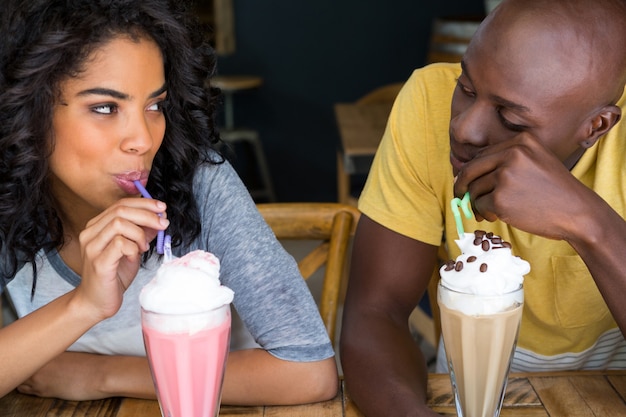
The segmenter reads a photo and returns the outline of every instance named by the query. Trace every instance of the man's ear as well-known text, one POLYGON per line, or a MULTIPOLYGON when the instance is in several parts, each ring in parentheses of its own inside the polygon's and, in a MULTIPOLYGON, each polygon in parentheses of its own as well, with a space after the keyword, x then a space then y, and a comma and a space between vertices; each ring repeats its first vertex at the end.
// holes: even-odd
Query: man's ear
POLYGON ((594 116, 589 121, 585 139, 581 143, 582 148, 589 148, 595 144, 597 140, 611 129, 621 118, 621 110, 618 106, 610 105, 604 107, 594 116))

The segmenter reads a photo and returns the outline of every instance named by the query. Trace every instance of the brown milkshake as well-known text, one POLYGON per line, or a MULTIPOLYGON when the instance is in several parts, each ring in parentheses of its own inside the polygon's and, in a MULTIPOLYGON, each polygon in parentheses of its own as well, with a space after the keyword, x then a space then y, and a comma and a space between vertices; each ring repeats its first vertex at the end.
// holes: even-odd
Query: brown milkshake
POLYGON ((466 417, 493 417, 501 405, 506 385, 506 381, 516 341, 522 313, 522 304, 507 311, 488 315, 471 316, 449 308, 439 303, 440 308, 442 331, 450 373, 457 390, 455 397, 466 417))
POLYGON ((512 255, 508 244, 497 237, 478 230, 475 234, 466 234, 457 242, 463 251, 462 255, 442 267, 438 293, 438 304, 440 308, 443 340, 458 415, 462 417, 495 417, 499 416, 511 362, 515 348, 523 309, 523 275, 529 272, 529 264, 512 255))

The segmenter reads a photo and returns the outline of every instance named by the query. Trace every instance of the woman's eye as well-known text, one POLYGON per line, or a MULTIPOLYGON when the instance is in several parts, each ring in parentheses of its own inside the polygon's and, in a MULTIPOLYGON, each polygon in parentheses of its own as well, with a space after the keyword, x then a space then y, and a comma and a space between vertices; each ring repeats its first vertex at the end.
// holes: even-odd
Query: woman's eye
POLYGON ((151 105, 146 109, 149 111, 153 111, 162 112, 164 103, 165 102, 161 101, 151 105))
POLYGON ((117 106, 113 104, 101 104, 103 105, 99 105, 92 107, 92 111, 99 114, 111 114, 117 111, 117 106))

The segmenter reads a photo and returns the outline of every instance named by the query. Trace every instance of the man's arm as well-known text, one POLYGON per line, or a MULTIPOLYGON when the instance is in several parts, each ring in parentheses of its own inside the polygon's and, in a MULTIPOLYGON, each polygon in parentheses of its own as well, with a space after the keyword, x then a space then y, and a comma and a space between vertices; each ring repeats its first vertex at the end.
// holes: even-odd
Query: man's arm
POLYGON ((349 284, 343 319, 341 339, 341 358, 347 386, 351 396, 366 416, 434 416, 438 415, 426 407, 427 370, 424 356, 410 334, 408 326, 408 317, 424 293, 436 263, 437 247, 408 238, 390 230, 362 215, 358 225, 354 244, 349 284))

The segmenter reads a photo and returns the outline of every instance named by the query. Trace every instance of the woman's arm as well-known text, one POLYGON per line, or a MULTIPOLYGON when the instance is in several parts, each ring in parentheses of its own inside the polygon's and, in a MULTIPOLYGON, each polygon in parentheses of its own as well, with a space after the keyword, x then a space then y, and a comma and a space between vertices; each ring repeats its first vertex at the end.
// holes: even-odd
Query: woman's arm
POLYGON ((64 351, 87 330, 104 318, 101 312, 85 303, 78 291, 74 290, 55 300, 38 310, 12 323, 4 328, 0 329, 0 367, 2 374, 0 381, 0 397, 6 394, 48 362, 64 351))
POLYGON ((295 362, 278 359, 265 350, 259 349, 250 349, 230 353, 226 370, 223 391, 223 402, 227 404, 250 405, 270 404, 277 405, 297 404, 321 401, 331 399, 338 393, 338 380, 336 363, 334 358, 311 362, 295 362))
MULTIPOLYGON (((334 358, 313 362, 292 362, 279 359, 261 349, 249 349, 230 353, 227 362, 222 398, 224 404, 250 405, 273 404, 296 404, 320 401, 332 398, 337 394, 338 386, 337 368, 334 358)), ((147 359, 144 357, 114 356, 72 352, 65 352, 55 358, 19 386, 20 392, 27 394, 76 400, 96 399, 117 396, 152 399, 156 397, 147 359)))
POLYGON ((73 290, 0 330, 0 366, 3 376, 0 381, 0 395, 4 395, 33 374, 41 375, 38 370, 65 351, 68 347, 95 324, 116 314, 122 304, 124 293, 133 280, 139 268, 141 256, 149 247, 148 242, 156 236, 157 230, 166 229, 168 222, 157 215, 165 210, 165 204, 153 200, 132 198, 121 200, 89 222, 86 229, 79 236, 80 247, 73 241, 63 248, 62 256, 67 255, 64 259, 79 260, 73 264, 76 270, 81 271, 82 282, 73 290))

